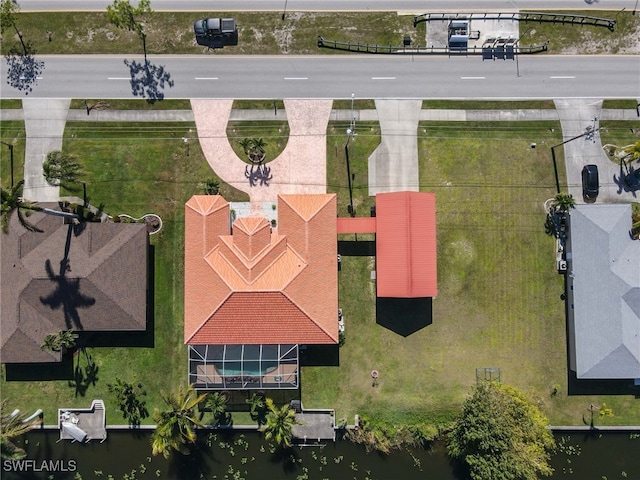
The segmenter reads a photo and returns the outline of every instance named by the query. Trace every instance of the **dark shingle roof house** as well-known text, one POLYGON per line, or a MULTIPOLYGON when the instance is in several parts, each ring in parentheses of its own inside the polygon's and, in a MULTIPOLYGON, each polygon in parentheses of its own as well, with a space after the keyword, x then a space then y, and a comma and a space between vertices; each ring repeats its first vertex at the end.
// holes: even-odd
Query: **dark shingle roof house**
POLYGON ((567 248, 568 271, 567 286, 570 358, 571 369, 575 371, 578 379, 640 379, 640 242, 630 238, 631 216, 631 205, 613 204, 581 205, 570 211, 570 233, 567 248))
POLYGON ((0 234, 1 250, 0 272, 1 304, 1 338, 0 361, 4 363, 60 362, 61 354, 40 349, 46 335, 64 330, 85 331, 142 331, 146 329, 147 311, 148 237, 146 224, 100 223, 67 224, 63 218, 38 212, 28 219, 43 232, 29 232, 20 225, 15 215, 11 220, 9 234, 0 234))

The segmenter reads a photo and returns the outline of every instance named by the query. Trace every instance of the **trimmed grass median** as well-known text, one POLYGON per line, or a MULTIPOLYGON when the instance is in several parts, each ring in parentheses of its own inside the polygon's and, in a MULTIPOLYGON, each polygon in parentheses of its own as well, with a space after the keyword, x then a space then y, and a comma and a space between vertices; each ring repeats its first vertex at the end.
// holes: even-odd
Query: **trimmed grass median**
MULTIPOLYGON (((287 12, 283 21, 281 12, 216 12, 215 16, 236 18, 239 30, 239 45, 209 52, 203 47, 196 45, 193 29, 193 21, 214 15, 210 12, 155 12, 146 20, 147 52, 151 55, 165 54, 254 55, 281 54, 342 54, 342 52, 317 47, 317 37, 322 36, 328 40, 385 46, 402 44, 404 35, 410 35, 414 45, 425 45, 426 22, 413 27, 413 15, 399 15, 394 12, 292 12, 287 12)), ((16 25, 37 54, 142 54, 142 43, 135 33, 117 29, 107 21, 106 12, 74 12, 72 16, 65 12, 18 13, 16 25)), ((633 39, 638 37, 640 30, 640 16, 635 16, 629 11, 616 12, 598 11, 597 16, 616 19, 617 23, 614 33, 606 28, 556 23, 524 23, 519 27, 523 34, 520 44, 524 46, 549 42, 549 53, 583 54, 590 53, 638 53, 633 39)), ((14 42, 4 40, 0 51, 5 55, 14 42)), ((571 13, 593 16, 593 11, 571 13)))

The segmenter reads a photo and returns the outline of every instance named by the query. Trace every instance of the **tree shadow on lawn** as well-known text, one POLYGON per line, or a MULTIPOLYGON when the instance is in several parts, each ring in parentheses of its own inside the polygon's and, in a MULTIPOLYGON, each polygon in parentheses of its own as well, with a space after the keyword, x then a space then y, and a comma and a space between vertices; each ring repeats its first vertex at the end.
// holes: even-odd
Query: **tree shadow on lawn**
POLYGON ((150 103, 164 99, 164 93, 165 85, 170 88, 173 87, 174 83, 169 72, 166 71, 164 65, 156 65, 147 60, 143 63, 135 61, 124 60, 125 65, 129 68, 131 78, 130 82, 133 95, 144 98, 150 103))

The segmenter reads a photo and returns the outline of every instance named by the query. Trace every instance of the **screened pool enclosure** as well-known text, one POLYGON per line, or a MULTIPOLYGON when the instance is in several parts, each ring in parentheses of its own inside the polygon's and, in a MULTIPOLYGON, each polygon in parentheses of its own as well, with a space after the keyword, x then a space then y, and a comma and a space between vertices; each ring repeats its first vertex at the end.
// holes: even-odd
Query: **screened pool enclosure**
POLYGON ((189 345, 189 383, 194 384, 196 389, 207 390, 276 389, 293 389, 298 388, 299 352, 297 344, 241 345, 233 345, 189 345))

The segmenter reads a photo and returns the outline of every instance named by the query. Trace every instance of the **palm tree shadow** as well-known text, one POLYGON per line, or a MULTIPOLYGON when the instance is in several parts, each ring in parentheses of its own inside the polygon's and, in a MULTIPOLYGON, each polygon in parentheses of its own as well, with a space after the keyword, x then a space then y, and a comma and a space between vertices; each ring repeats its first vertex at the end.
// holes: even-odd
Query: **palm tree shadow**
POLYGON ((77 363, 74 369, 73 380, 68 381, 68 385, 75 388, 75 397, 81 396, 84 397, 87 391, 90 386, 95 386, 98 379, 98 375, 99 367, 94 361, 91 355, 88 354, 85 348, 81 348, 81 352, 82 352, 86 361, 86 366, 80 367, 81 357, 79 354, 77 357, 77 363))
POLYGON ((40 301, 44 304, 49 306, 52 310, 62 308, 63 310, 65 325, 67 330, 84 330, 78 310, 82 308, 87 308, 95 304, 95 298, 84 295, 80 292, 80 278, 68 278, 68 273, 72 271, 69 259, 69 255, 71 235, 75 227, 70 224, 67 233, 67 237, 65 243, 64 255, 60 263, 60 267, 57 275, 54 271, 51 262, 48 258, 45 262, 45 268, 48 278, 57 285, 52 293, 45 297, 40 297, 40 301))
POLYGON ((124 60, 125 65, 129 68, 131 78, 130 82, 133 95, 147 99, 148 104, 156 101, 164 99, 164 93, 165 85, 171 88, 174 84, 170 74, 163 65, 156 65, 147 60, 143 62, 124 60))
POLYGON ((629 192, 635 197, 637 196, 635 190, 629 187, 625 179, 627 175, 633 173, 635 169, 627 167, 625 172, 624 161, 620 161, 620 172, 618 176, 614 174, 613 179, 614 183, 618 186, 617 194, 621 194, 623 192, 629 192))

